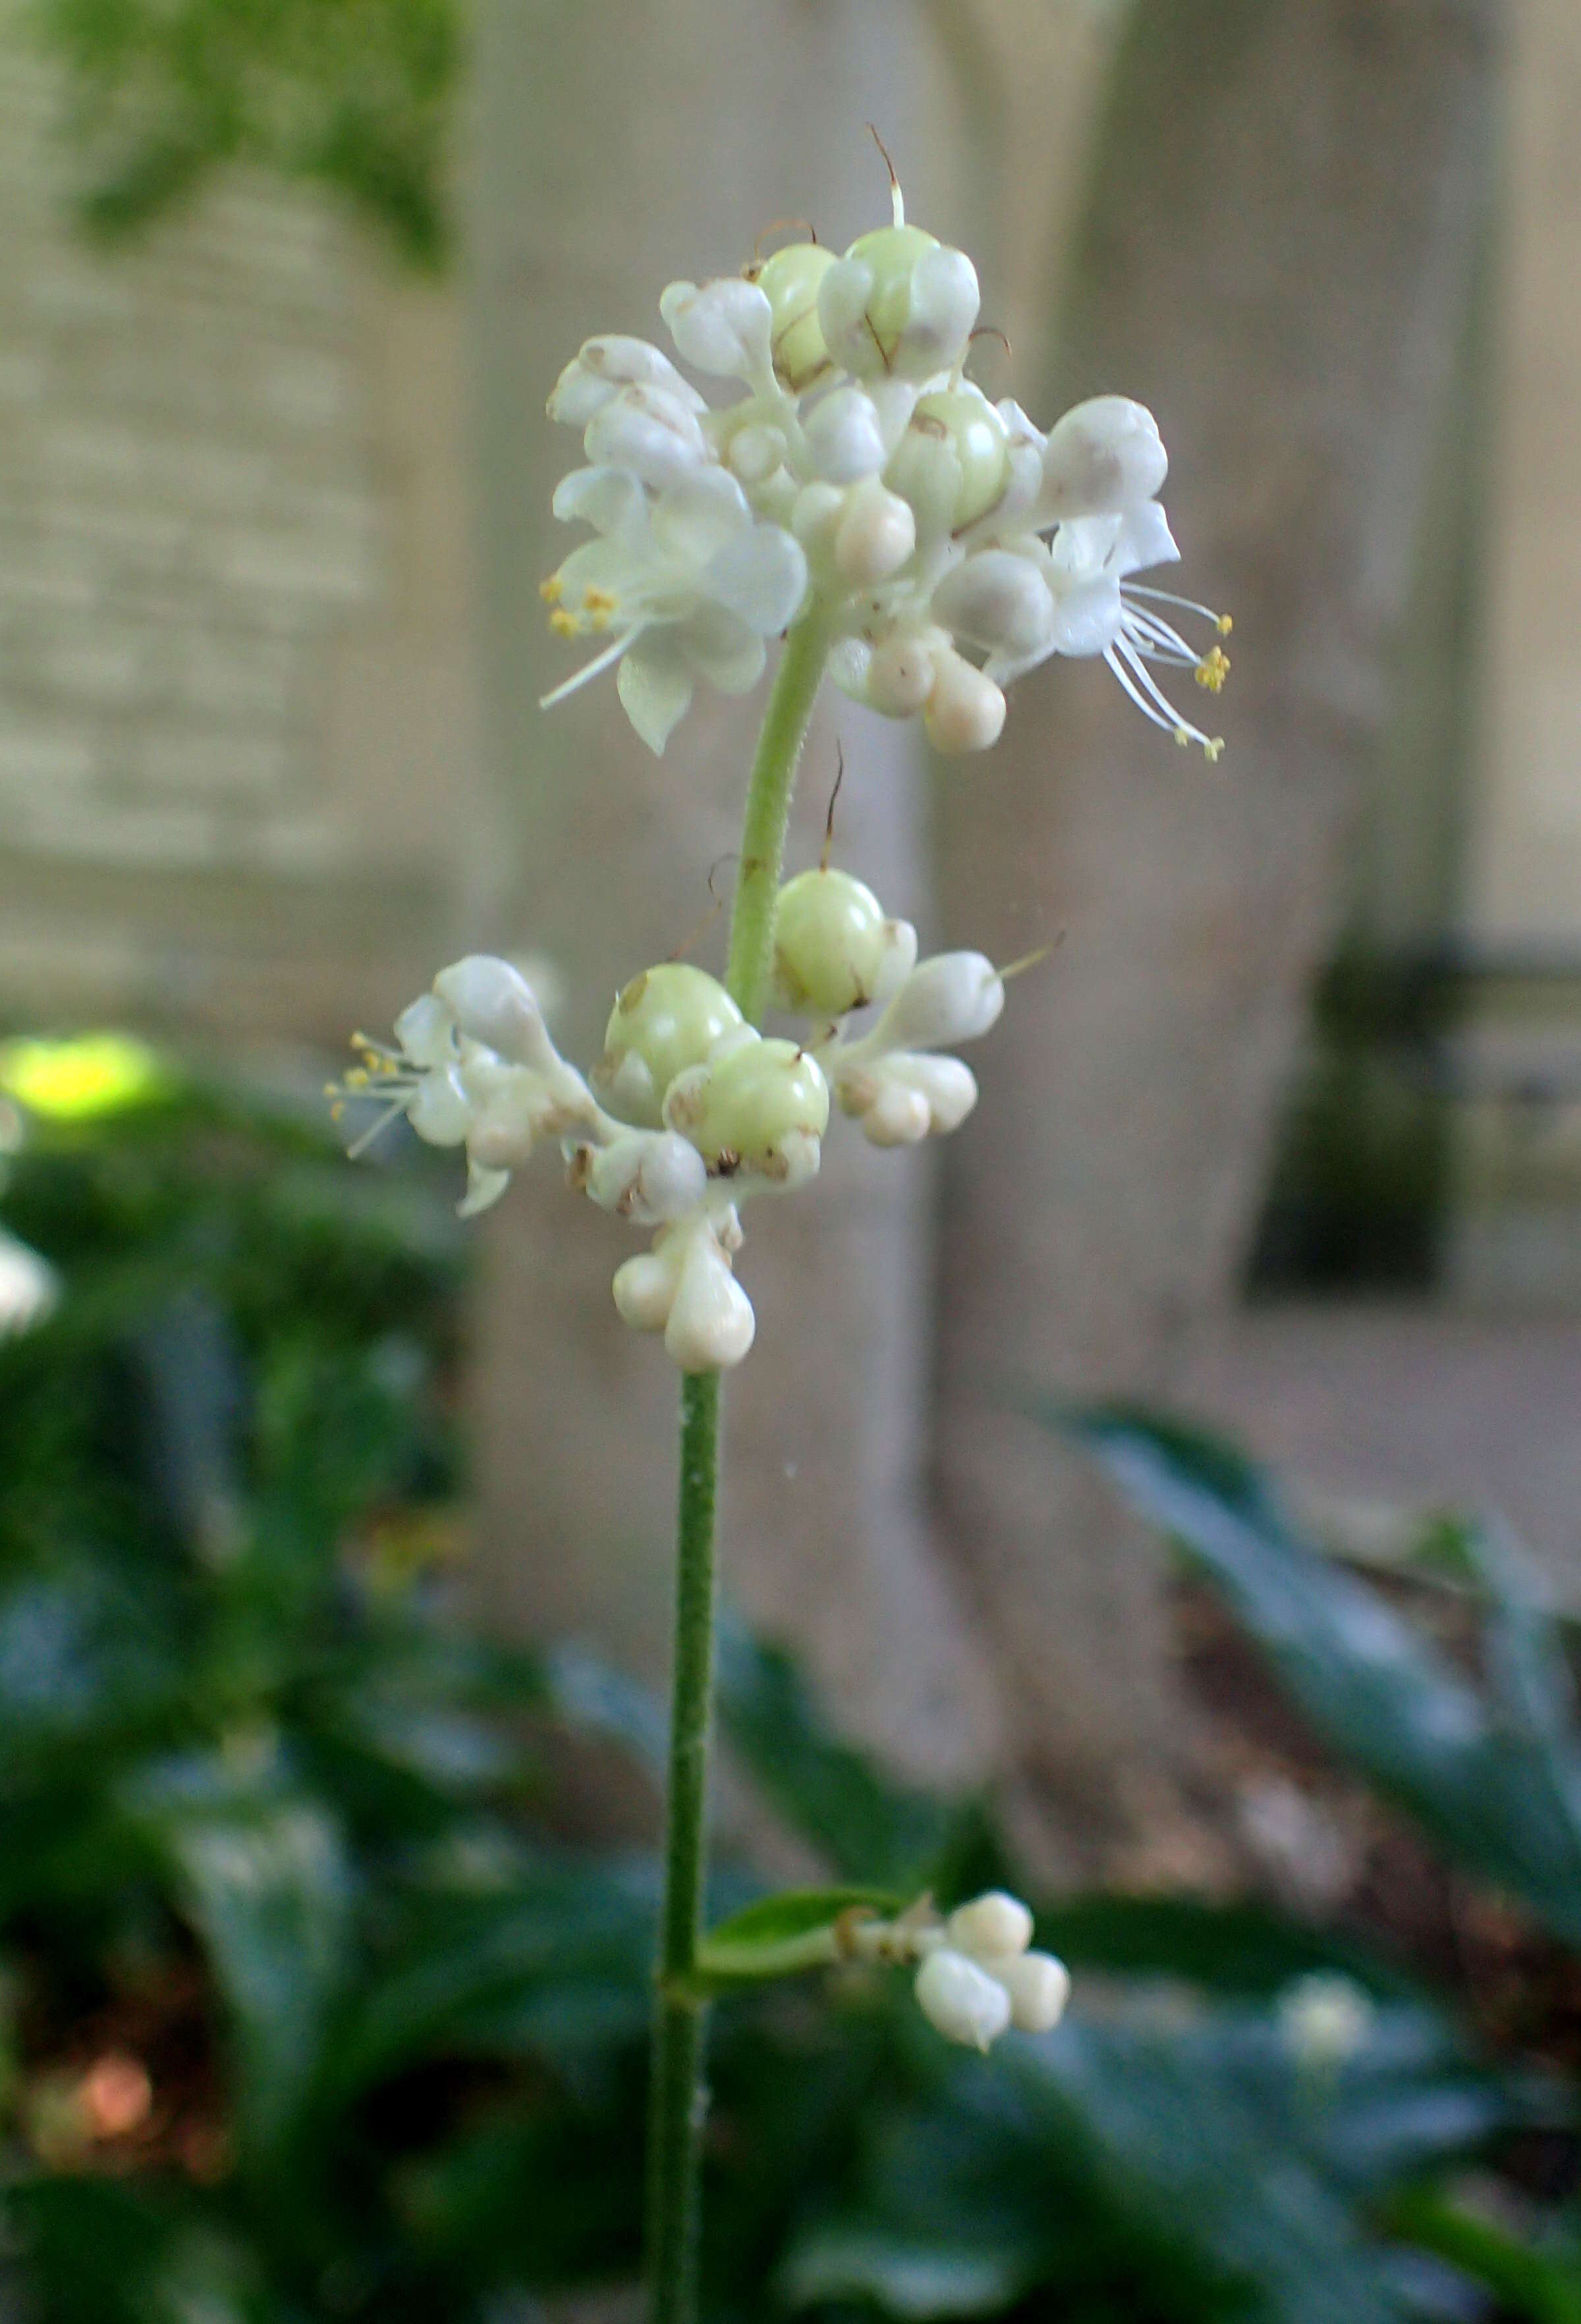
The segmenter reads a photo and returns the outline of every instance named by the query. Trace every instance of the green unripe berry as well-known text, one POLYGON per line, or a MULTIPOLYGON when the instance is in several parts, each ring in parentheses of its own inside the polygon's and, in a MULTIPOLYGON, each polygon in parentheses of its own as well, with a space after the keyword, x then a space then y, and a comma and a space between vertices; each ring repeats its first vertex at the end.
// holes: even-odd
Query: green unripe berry
POLYGON ((615 1111, 642 1127, 657 1128, 661 1125, 663 1095, 678 1074, 703 1062, 718 1038, 743 1024, 741 1011, 722 985, 706 972, 683 962, 665 962, 641 973, 622 990, 607 1024, 604 1057, 590 1077, 615 1111))
POLYGON ((670 1124, 696 1145, 711 1171, 727 1176, 739 1170, 778 1179, 805 1168, 809 1145, 815 1147, 827 1127, 830 1102, 827 1084, 817 1062, 787 1039, 769 1038, 745 1042, 727 1053, 710 1071, 672 1093, 670 1124))
POLYGON ((773 969, 776 999, 786 1008, 827 1017, 839 1017, 870 999, 885 952, 885 917, 880 901, 863 882, 843 871, 818 868, 799 874, 781 888, 775 907, 773 969))
POLYGON ((897 345, 911 318, 912 272, 920 257, 938 246, 938 238, 913 226, 892 226, 875 229, 859 237, 846 253, 846 258, 865 263, 873 274, 873 288, 866 303, 866 318, 887 363, 892 361, 897 345))
POLYGON ((884 474, 888 487, 947 521, 950 531, 958 530, 989 512, 1004 493, 1010 473, 1008 433, 999 414, 976 386, 965 383, 955 388, 929 392, 919 401, 908 428, 884 474))
POLYGON ((771 254, 754 278, 768 298, 772 314, 772 349, 775 371, 783 385, 795 394, 802 393, 829 366, 830 357, 818 317, 818 290, 823 275, 835 261, 835 253, 817 244, 792 244, 771 254))

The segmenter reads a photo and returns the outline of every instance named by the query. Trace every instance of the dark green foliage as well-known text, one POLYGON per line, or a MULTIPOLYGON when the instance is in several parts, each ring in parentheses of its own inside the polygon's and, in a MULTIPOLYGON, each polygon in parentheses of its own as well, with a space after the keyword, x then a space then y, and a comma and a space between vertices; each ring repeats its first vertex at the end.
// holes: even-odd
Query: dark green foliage
MULTIPOLYGON (((637 2264, 657 1874, 650 1858, 600 1855, 547 1836, 536 1771, 547 1722, 612 1738, 652 1770, 663 1727, 641 1691, 582 1652, 539 1658, 472 1637, 447 1608, 445 1559, 459 1478, 448 1416, 458 1239, 419 1169, 352 1173, 311 1125, 208 1093, 178 1090, 104 1122, 35 1139, 13 1167, 0 1211, 65 1277, 58 1314, 0 1351, 0 1945, 9 2301, 38 2324, 506 2324, 544 2292, 630 2280, 637 2264), (69 2109, 85 2066, 117 2048, 149 2063, 156 2109, 140 2132, 93 2141, 69 2109)), ((1400 2288, 1401 2236, 1547 2324, 1567 2324, 1565 2258, 1487 2236, 1442 2193, 1446 2173, 1555 2103, 1466 2050, 1438 2006, 1395 1970, 1260 1910, 1092 1896, 1040 1915, 1040 1934, 1077 1965, 1078 2013, 1048 2040, 1009 2038, 988 2061, 948 2048, 920 2019, 901 1975, 845 1969, 734 1991, 714 2010, 704 2281, 715 2324, 754 2324, 772 2309, 944 2318, 1003 2310, 1083 2324, 1391 2324, 1431 2310, 1400 2288), (1293 2060, 1280 2012, 1293 1978, 1340 1969, 1373 1997, 1354 2054, 1317 2078, 1293 2060)), ((786 1657, 732 1629, 723 1662, 720 1721, 738 1761, 838 1881, 955 1897, 1017 1873, 985 1806, 909 1790, 834 1735, 786 1657)), ((709 1923, 734 1923, 735 1954, 800 1932, 853 1901, 849 1886, 763 1909, 749 1868, 726 1865, 714 1880, 709 1923)), ((1506 1682, 1536 1719, 1558 1701, 1540 1623, 1512 1609, 1502 1641, 1506 1682)))
POLYGON ((426 266, 441 257, 447 243, 446 152, 449 112, 459 65, 461 19, 454 0, 33 0, 42 35, 68 66, 75 133, 88 171, 83 207, 89 223, 112 234, 138 226, 196 189, 219 166, 240 160, 332 188, 390 235, 405 255, 426 266))

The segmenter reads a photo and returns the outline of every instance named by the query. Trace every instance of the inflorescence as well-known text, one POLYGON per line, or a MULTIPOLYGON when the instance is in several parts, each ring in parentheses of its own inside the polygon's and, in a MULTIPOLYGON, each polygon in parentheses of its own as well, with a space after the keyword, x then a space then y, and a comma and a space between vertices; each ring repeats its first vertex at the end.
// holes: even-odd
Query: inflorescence
POLYGON ((1137 401, 1109 394, 1076 405, 1045 436, 1012 400, 992 402, 964 374, 980 303, 976 273, 968 256, 906 222, 897 185, 893 224, 862 235, 842 257, 815 242, 789 244, 732 279, 670 284, 659 304, 679 356, 697 373, 737 385, 736 401, 712 409, 665 352, 643 339, 592 337, 561 375, 548 403, 550 418, 581 429, 587 462, 559 485, 554 513, 594 530, 541 586, 555 632, 597 649, 544 703, 555 704, 613 664, 631 724, 657 752, 687 709, 698 677, 728 695, 748 691, 763 669, 766 640, 815 611, 831 640, 830 674, 847 695, 889 717, 922 714, 931 742, 948 753, 989 747, 1003 727, 1006 685, 1053 655, 1101 656, 1151 722, 1216 760, 1223 745, 1170 701, 1154 671, 1174 667, 1216 695, 1227 677, 1229 617, 1132 578, 1179 555, 1158 498, 1169 462, 1151 414, 1137 401), (1200 650, 1182 632, 1194 623, 1209 633, 1200 650))
POLYGON ((662 1333, 669 1354, 687 1372, 728 1368, 745 1357, 755 1333, 754 1312, 732 1268, 743 1239, 739 1210, 750 1196, 794 1192, 817 1175, 833 1102, 878 1147, 903 1146, 957 1128, 977 1100, 973 1073, 948 1049, 987 1032, 1003 1009, 1004 978, 983 954, 957 951, 919 961, 916 932, 850 874, 826 866, 791 878, 776 899, 774 996, 787 1011, 810 1020, 800 1041, 760 1035, 714 976, 685 961, 665 961, 631 979, 615 1001, 602 1056, 586 1077, 559 1055, 529 982, 507 961, 476 954, 446 968, 396 1021, 393 1047, 357 1038, 362 1062, 332 1091, 337 1102, 367 1101, 379 1109, 351 1150, 360 1154, 388 1123, 403 1114, 425 1143, 466 1148, 469 1174, 463 1216, 489 1208, 539 1146, 559 1146, 572 1189, 654 1235, 652 1247, 616 1270, 615 1305, 633 1329, 662 1333), (860 1008, 874 1012, 867 1029, 854 1034, 849 1019, 860 1008))

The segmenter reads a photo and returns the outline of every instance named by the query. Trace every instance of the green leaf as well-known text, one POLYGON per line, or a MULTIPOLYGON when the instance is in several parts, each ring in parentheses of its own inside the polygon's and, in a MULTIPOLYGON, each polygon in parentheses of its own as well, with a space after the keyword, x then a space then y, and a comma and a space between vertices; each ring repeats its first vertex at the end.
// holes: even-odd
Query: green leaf
POLYGON ((906 1900, 883 1890, 847 1886, 785 1892, 765 1898, 736 1913, 706 1934, 699 1951, 699 1968, 707 1982, 752 1982, 827 1963, 837 1957, 836 1925, 848 1914, 864 1914, 890 1919, 903 1909, 906 1900))
POLYGON ((840 2301, 872 2300, 891 2315, 921 2323, 936 2318, 991 2314, 1006 2307, 1040 2280, 1035 2253, 1006 2247, 980 2249, 874 2229, 856 2229, 834 2224, 813 2229, 800 2237, 776 2286, 788 2305, 796 2310, 840 2301))
POLYGON ((132 1813, 168 1853, 188 1916, 201 1940, 230 2016, 238 2070, 237 2099, 244 2127, 259 2146, 273 2146, 285 2134, 320 2069, 325 2032, 351 1967, 351 1877, 341 1833, 318 1801, 268 1786, 268 1770, 236 1779, 220 1764, 196 1757, 161 1767, 132 1790, 132 1813))
POLYGON ((1581 1944, 1581 1766, 1546 1621, 1531 1599, 1516 1596, 1504 1575, 1488 1637, 1498 1699, 1491 1705, 1373 1590, 1335 1565, 1292 1528, 1269 1478, 1216 1439, 1136 1409, 1114 1408, 1044 1416, 1073 1429, 1092 1449, 1134 1504, 1168 1532, 1264 1649, 1289 1692, 1324 1740, 1422 1821, 1449 1851, 1524 1901, 1558 1936, 1581 1944))

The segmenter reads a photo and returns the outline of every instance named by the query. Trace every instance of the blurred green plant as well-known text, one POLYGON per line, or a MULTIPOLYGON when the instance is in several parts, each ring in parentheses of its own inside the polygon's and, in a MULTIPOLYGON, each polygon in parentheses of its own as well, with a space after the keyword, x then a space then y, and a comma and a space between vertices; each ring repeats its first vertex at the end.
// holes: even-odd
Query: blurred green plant
POLYGON ((112 234, 138 227, 196 189, 218 166, 242 161, 330 187, 390 235, 408 259, 432 266, 448 244, 447 136, 461 51, 461 15, 453 0, 32 0, 42 37, 67 67, 71 134, 84 160, 83 214, 89 224, 112 234))
MULTIPOLYGON (((513 2324, 544 2293, 635 2277, 657 1866, 570 1841, 552 1771, 582 1737, 651 1769, 663 1751, 663 1718, 633 1683, 579 1650, 540 1657, 469 1635, 449 1601, 459 1470, 450 1414, 458 1266, 454 1222, 415 1165, 358 1177, 291 1111, 194 1087, 162 1067, 115 1111, 44 1113, 10 1161, 0 1213, 58 1272, 59 1306, 0 1350, 0 2075, 9 2298, 44 2324, 513 2324)), ((1511 2133, 1562 2113, 1552 2089, 1475 2055, 1435 1999, 1356 1947, 1255 1907, 1091 1895, 1040 1914, 1039 1933, 1077 1969, 1078 2010, 1052 2037, 1011 2037, 982 2061, 938 2040, 895 1978, 856 1966, 726 1998, 714 2054, 705 2292, 710 2318, 1042 2315, 1086 2324, 1387 2324, 1475 2313, 1475 2285, 1492 2284, 1510 2312, 1574 2324, 1566 2258, 1466 2210, 1455 2175, 1511 2133), (1317 1978, 1348 1979, 1352 2035, 1326 2063, 1291 2039, 1292 2006, 1317 1978)), ((719 1714, 741 1770, 832 1877, 945 1896, 1020 1877, 987 1806, 902 1786, 829 1730, 793 1665, 732 1625, 725 1638, 719 1714)), ((758 1883, 737 1863, 714 1883, 717 1970, 850 1891, 754 1907, 758 1883)))

